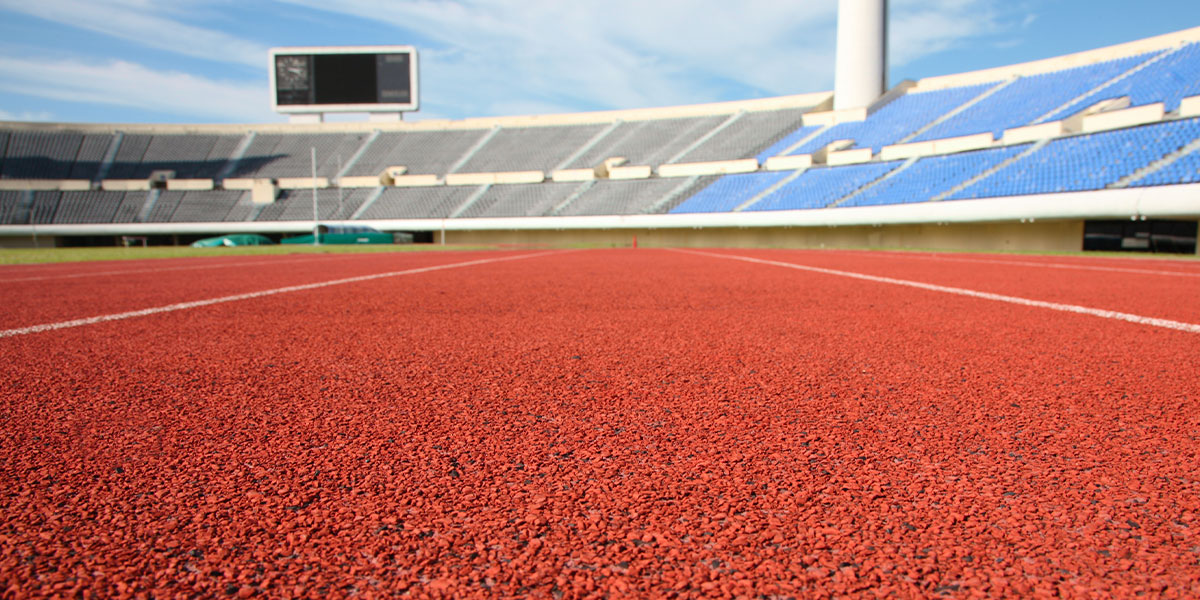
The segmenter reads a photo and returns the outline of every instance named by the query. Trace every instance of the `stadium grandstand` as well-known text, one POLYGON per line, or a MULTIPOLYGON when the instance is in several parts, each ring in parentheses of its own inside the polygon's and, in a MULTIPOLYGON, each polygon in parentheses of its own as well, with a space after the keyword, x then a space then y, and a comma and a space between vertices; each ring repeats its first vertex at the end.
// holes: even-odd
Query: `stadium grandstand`
POLYGON ((319 220, 416 234, 418 240, 437 242, 583 242, 623 244, 637 235, 644 244, 832 246, 1080 250, 1087 235, 1118 221, 1166 225, 1194 252, 1200 195, 1200 27, 1125 44, 1000 68, 900 82, 866 106, 837 109, 833 92, 713 104, 602 112, 439 121, 231 125, 132 125, 0 123, 0 245, 26 245, 34 233, 61 245, 133 235, 198 236, 234 232, 278 234, 311 230, 316 202, 319 220))

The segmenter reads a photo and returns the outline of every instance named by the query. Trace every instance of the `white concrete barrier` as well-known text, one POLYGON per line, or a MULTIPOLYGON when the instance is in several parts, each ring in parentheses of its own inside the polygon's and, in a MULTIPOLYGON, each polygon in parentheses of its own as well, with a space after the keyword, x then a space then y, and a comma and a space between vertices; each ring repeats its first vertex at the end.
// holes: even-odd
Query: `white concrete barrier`
POLYGON ((338 187, 347 188, 372 188, 385 185, 384 177, 379 176, 346 176, 338 179, 337 183, 338 187))
POLYGON ((421 175, 407 175, 397 176, 392 178, 392 185, 396 187, 429 187, 443 185, 445 182, 436 175, 427 174, 421 175))
POLYGON ((101 182, 101 189, 107 191, 148 191, 151 187, 149 179, 138 179, 134 180, 120 179, 106 179, 101 182))
POLYGON ((268 178, 230 178, 223 181, 221 187, 226 190, 243 191, 250 191, 252 194, 252 202, 255 204, 270 204, 274 202, 277 196, 278 190, 273 180, 268 178))
POLYGON ((1002 139, 1003 145, 1010 145, 1023 143, 1062 136, 1066 133, 1063 121, 1055 121, 1046 123, 1008 129, 1005 130, 1002 139))
POLYGON ((173 191, 206 191, 213 190, 215 186, 212 179, 166 179, 166 189, 173 191))
POLYGON ((810 167, 813 162, 811 154, 800 154, 802 155, 782 156, 776 156, 768 158, 764 164, 764 168, 769 171, 794 170, 810 167))
POLYGON ((543 171, 519 171, 517 172, 498 172, 464 173, 449 174, 445 176, 446 185, 456 186, 461 185, 475 185, 541 183, 546 179, 543 171))
POLYGON ((15 179, 0 179, 0 191, 85 191, 91 189, 91 184, 89 180, 15 179))
POLYGON ((624 157, 611 157, 606 159, 600 164, 593 168, 595 178, 608 178, 610 170, 624 165, 629 161, 624 157))
POLYGON ((811 112, 807 113, 802 116, 802 124, 807 127, 810 126, 824 126, 847 122, 865 121, 868 116, 868 109, 865 107, 848 109, 816 112, 811 112))
POLYGON ((499 172, 495 173, 495 184, 517 184, 540 183, 544 182, 546 177, 544 171, 518 171, 514 172, 499 172))
POLYGON ((842 139, 833 141, 818 150, 812 154, 813 163, 824 164, 828 161, 828 155, 834 152, 847 149, 854 145, 854 140, 850 139, 842 139))
POLYGON ((315 187, 318 189, 324 189, 329 187, 329 180, 325 177, 319 177, 315 178, 309 177, 286 177, 277 179, 277 187, 280 189, 311 189, 315 187))
POLYGON ((578 182, 594 180, 596 177, 594 169, 564 169, 553 172, 551 177, 554 182, 578 182))
POLYGON ((275 184, 271 179, 260 179, 252 179, 251 192, 252 204, 273 204, 277 198, 278 194, 278 189, 275 184))
POLYGON ((1162 121, 1165 114, 1163 102, 1151 104, 1120 110, 1113 110, 1086 116, 1082 120, 1081 132, 1088 133, 1122 128, 1162 121))
POLYGON ((662 177, 680 177, 744 173, 756 171, 759 165, 755 158, 735 160, 699 162, 695 163, 684 163, 666 164, 658 166, 658 175, 662 177))
POLYGON ((58 189, 62 191, 87 191, 92 189, 91 182, 87 180, 62 180, 58 189))
POLYGON ((935 154, 946 154, 965 151, 988 148, 993 146, 995 142, 992 132, 937 140, 933 140, 935 154))
POLYGON ((1071 115, 1063 120, 1066 131, 1073 133, 1077 133, 1083 130, 1083 120, 1087 116, 1113 110, 1118 110, 1126 108, 1130 105, 1130 100, 1128 96, 1122 96, 1124 97, 1112 98, 1099 101, 1071 115))
POLYGON ((453 186, 480 185, 488 185, 496 183, 496 173, 456 173, 445 175, 445 181, 446 185, 453 186))
POLYGON ((646 165, 639 166, 617 167, 609 169, 608 178, 615 180, 644 179, 651 177, 652 171, 651 167, 646 165))
POLYGON ((1190 96, 1182 99, 1179 108, 1179 117, 1187 117, 1200 116, 1200 96, 1190 96))
POLYGON ((846 150, 827 153, 827 164, 832 166, 863 163, 871 160, 872 154, 871 148, 862 148, 860 149, 846 150))
MULTIPOLYGON (((230 178, 222 180, 220 187, 226 190, 252 190, 256 180, 249 178, 230 178)), ((269 179, 265 181, 270 181, 269 179)))
POLYGON ((883 160, 907 159, 913 157, 930 155, 934 153, 934 145, 932 141, 890 145, 881 148, 880 157, 883 160))

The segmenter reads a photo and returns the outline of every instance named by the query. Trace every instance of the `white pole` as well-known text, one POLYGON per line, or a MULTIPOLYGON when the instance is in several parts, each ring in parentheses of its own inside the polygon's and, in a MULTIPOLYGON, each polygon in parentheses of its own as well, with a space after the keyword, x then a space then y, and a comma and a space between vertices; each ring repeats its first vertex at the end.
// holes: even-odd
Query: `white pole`
POLYGON ((880 97, 886 89, 887 23, 887 0, 838 0, 834 110, 866 107, 880 97))
POLYGON ((319 219, 316 174, 316 160, 315 147, 311 147, 312 180, 313 210, 314 223, 313 228, 313 246, 320 246, 319 233, 319 219))
MULTIPOLYGON (((340 179, 338 179, 337 183, 338 195, 338 211, 336 217, 344 219, 345 217, 341 214, 343 209, 344 199, 342 188, 340 184, 340 179)), ((343 169, 342 158, 340 154, 338 156, 338 172, 340 178, 343 169)))
POLYGON ((36 192, 29 191, 30 196, 32 199, 30 203, 30 223, 33 241, 35 248, 40 248, 38 240, 36 225, 36 217, 37 199, 36 192))

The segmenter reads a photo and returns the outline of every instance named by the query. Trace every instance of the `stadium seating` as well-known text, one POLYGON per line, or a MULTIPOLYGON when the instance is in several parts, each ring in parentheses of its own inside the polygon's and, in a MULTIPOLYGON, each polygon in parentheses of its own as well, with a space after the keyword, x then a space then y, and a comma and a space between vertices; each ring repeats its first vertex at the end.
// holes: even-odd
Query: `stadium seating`
POLYGON ((405 166, 409 174, 443 174, 488 134, 489 130, 469 130, 393 132, 385 132, 373 141, 368 151, 351 168, 347 175, 356 176, 379 175, 385 168, 393 166, 405 166))
POLYGON ((562 168, 592 168, 611 157, 624 157, 632 165, 654 165, 666 163, 701 137, 721 124, 728 116, 708 116, 621 122, 588 149, 562 168))
POLYGON ((724 127, 681 157, 679 162, 703 162, 756 157, 754 156, 801 126, 804 111, 799 109, 777 110, 739 113, 724 127))
POLYGON ((1060 138, 952 195, 950 199, 960 199, 1045 193, 1055 193, 1102 189, 1154 161, 1200 137, 1200 119, 1188 119, 1108 132, 1060 138))
POLYGON ((213 178, 230 159, 242 136, 229 135, 225 136, 194 134, 190 135, 123 135, 117 157, 106 177, 114 179, 145 179, 158 170, 175 171, 175 177, 180 179, 213 178))
POLYGON ((939 156, 922 157, 910 167, 850 198, 839 206, 872 206, 886 204, 901 204, 931 200, 980 173, 995 166, 1027 149, 1029 144, 1016 146, 939 156))
POLYGON ((685 184, 687 180, 673 179, 659 179, 620 181, 597 181, 555 214, 562 216, 629 214, 644 214, 650 211, 654 204, 668 196, 673 191, 685 184))
POLYGON ((1140 187, 1173 184, 1200 183, 1200 152, 1192 151, 1168 165, 1141 178, 1134 180, 1130 185, 1134 187, 1140 187))
POLYGON ((687 199, 669 212, 675 213, 716 212, 731 211, 792 174, 786 171, 772 172, 739 174, 722 177, 696 194, 687 199))
POLYGON ((1193 43, 1169 52, 1154 62, 1120 80, 1089 93, 1083 98, 1053 115, 1048 120, 1062 119, 1084 107, 1106 99, 1128 96, 1133 107, 1161 101, 1168 112, 1178 109, 1181 98, 1200 94, 1200 44, 1193 43))
POLYGON ((1046 114, 1073 100, 1150 58, 1151 54, 1140 55, 1089 65, 1018 78, 986 98, 919 135, 912 141, 925 141, 988 132, 999 138, 1005 129, 1032 124, 1046 114))
POLYGON ((364 142, 368 134, 257 134, 230 176, 250 178, 310 177, 312 173, 312 151, 314 147, 318 159, 317 176, 331 178, 337 175, 339 169, 353 157, 364 142))
POLYGON ((839 123, 795 149, 788 154, 800 154, 813 153, 835 140, 850 139, 855 141, 854 148, 870 148, 877 154, 881 147, 895 143, 949 111, 981 94, 994 84, 983 84, 944 90, 907 94, 887 104, 863 121, 839 123))
POLYGON ((111 143, 112 134, 84 134, 68 132, 25 132, 0 133, 0 142, 6 142, 4 159, 0 166, 0 177, 10 179, 92 179, 97 173, 101 159, 111 143))
POLYGON ((547 171, 557 168, 562 161, 606 128, 601 124, 588 125, 545 127, 501 128, 456 171, 469 173, 536 170, 547 171))
POLYGON ((579 183, 545 183, 536 184, 493 185, 473 203, 464 209, 459 216, 468 218, 473 217, 511 217, 540 216, 548 214, 561 203, 569 199, 571 195, 587 185, 579 183))
POLYGON ((813 168, 806 171, 798 177, 746 209, 752 211, 823 208, 833 203, 862 186, 875 180, 900 165, 902 161, 891 161, 880 163, 874 163, 836 167, 813 168))

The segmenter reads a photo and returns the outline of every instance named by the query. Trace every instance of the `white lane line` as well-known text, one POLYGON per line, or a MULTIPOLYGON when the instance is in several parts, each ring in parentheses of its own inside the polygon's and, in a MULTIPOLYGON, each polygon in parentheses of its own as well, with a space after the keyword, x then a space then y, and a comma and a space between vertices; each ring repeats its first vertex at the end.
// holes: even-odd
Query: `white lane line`
POLYGON ((682 249, 673 249, 677 252, 768 265, 845 277, 880 283, 884 283, 1009 303, 1088 315, 1183 331, 1193 333, 1200 333, 1200 324, 1196 324, 1143 316, 1076 305, 1036 300, 914 281, 804 265, 792 263, 741 256, 682 249))
POLYGON ((563 252, 563 250, 476 260, 345 278, 315 283, 296 285, 202 300, 192 301, 138 310, 5 330, 0 330, 0 338, 57 330, 176 311, 285 293, 303 291, 351 283, 485 264, 538 257, 563 252))
POLYGON ((325 260, 332 258, 343 258, 361 256, 361 254, 341 254, 337 255, 329 255, 331 258, 302 258, 287 260, 269 260, 183 266, 102 271, 31 276, 6 279, 0 279, 1 283, 39 281, 61 279, 81 278, 85 277, 147 273, 153 273, 169 271, 188 270, 249 266, 271 264, 284 265, 325 260))
POLYGON ((902 253, 888 253, 890 257, 905 258, 916 258, 926 260, 996 264, 1050 268, 1088 270, 1096 271, 1130 273, 1190 277, 1200 277, 1200 273, 1194 272, 1144 269, 1128 267, 1118 267, 1094 265, 1084 265, 1068 263, 1047 263, 1031 261, 1024 261, 937 256, 902 253))

